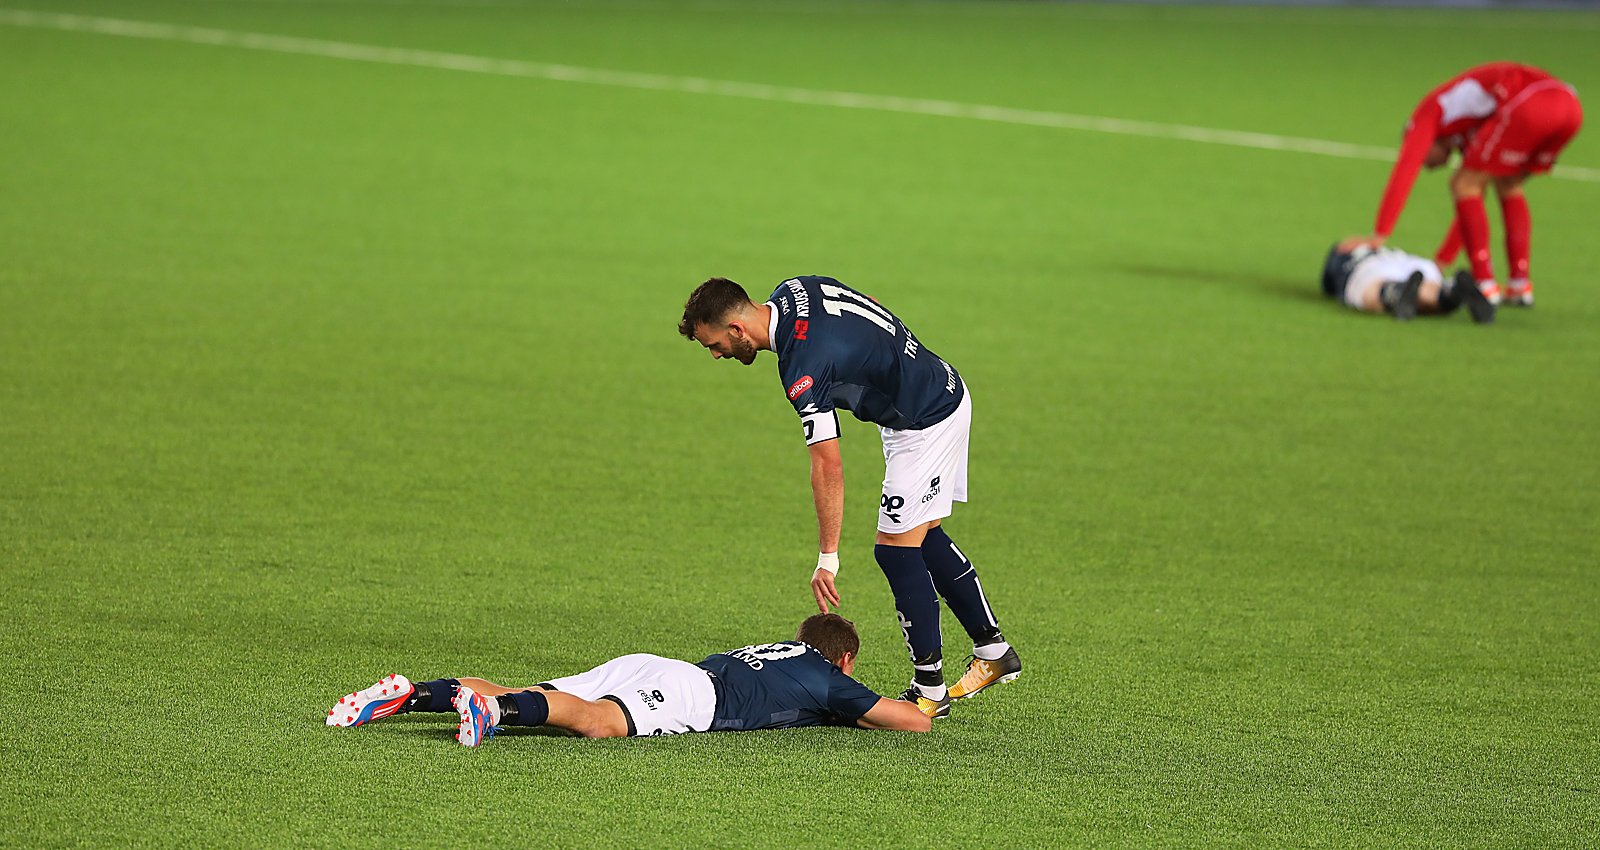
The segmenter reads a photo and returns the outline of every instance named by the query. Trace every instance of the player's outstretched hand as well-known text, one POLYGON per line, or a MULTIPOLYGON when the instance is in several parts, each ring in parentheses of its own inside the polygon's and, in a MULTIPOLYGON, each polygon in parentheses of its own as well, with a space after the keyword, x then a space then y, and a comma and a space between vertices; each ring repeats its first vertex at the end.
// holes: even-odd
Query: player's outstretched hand
POLYGON ((1341 241, 1338 246, 1339 253, 1348 253, 1358 247, 1381 248, 1386 240, 1384 236, 1372 235, 1350 236, 1341 241))
POLYGON ((841 601, 835 585, 834 574, 826 570, 818 568, 814 573, 811 584, 815 599, 821 613, 830 613, 829 605, 837 607, 841 601))

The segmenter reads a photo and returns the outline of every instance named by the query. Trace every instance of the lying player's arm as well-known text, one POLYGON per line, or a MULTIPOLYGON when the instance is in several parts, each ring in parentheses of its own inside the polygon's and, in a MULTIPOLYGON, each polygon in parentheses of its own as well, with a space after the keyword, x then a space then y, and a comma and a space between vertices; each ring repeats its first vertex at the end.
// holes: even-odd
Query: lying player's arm
MULTIPOLYGON (((844 493, 842 461, 837 438, 809 445, 812 489, 818 522, 819 553, 834 555, 833 569, 837 570, 837 556, 841 535, 844 493)), ((827 613, 830 605, 838 606, 839 596, 834 584, 834 573, 820 565, 813 573, 812 588, 820 612, 827 613)))
POLYGON ((929 732, 933 722, 914 703, 898 700, 880 698, 874 706, 855 722, 863 729, 904 731, 913 732, 929 732))

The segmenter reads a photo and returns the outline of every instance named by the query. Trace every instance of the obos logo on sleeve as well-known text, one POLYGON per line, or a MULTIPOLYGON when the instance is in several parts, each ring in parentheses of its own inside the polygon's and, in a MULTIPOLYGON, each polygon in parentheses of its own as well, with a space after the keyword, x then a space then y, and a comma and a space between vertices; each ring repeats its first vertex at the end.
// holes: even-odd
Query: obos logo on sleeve
POLYGON ((806 375, 801 378, 791 385, 787 392, 787 396, 791 401, 797 398, 812 387, 814 383, 812 376, 806 375))

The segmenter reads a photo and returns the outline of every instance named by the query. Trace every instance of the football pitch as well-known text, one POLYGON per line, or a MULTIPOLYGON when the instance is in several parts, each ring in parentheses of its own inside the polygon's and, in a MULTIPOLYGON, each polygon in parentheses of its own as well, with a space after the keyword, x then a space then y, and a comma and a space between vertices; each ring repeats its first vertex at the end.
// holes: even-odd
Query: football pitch
MULTIPOLYGON (((1595 847, 1600 819, 1600 333, 1600 13, 925 2, 519 2, 515 0, 0 0, 0 673, 6 685, 0 845, 798 847, 1595 847), (735 278, 759 298, 794 274, 832 275, 881 299, 968 379, 974 398, 971 498, 946 525, 977 565, 1025 675, 967 702, 925 736, 829 728, 597 741, 511 729, 474 751, 455 744, 452 716, 411 714, 352 730, 325 727, 323 713, 341 695, 388 673, 534 683, 635 651, 693 660, 730 647, 787 639, 808 612, 816 536, 803 439, 767 353, 751 369, 712 360, 674 331, 686 295, 709 275, 735 278), (1591 124, 1564 153, 1566 173, 1530 183, 1538 306, 1477 327, 1463 315, 1401 323, 1340 308, 1317 291, 1323 251, 1339 236, 1368 230, 1403 122, 1423 92, 1468 66, 1503 58, 1547 67, 1590 100, 1591 124)), ((874 428, 845 417, 843 607, 864 637, 857 679, 896 695, 910 672, 888 588, 871 555, 882 460, 874 428)), ((1451 212, 1442 173, 1421 177, 1392 244, 1430 255, 1451 212)), ((959 676, 966 637, 946 613, 946 671, 959 676)))

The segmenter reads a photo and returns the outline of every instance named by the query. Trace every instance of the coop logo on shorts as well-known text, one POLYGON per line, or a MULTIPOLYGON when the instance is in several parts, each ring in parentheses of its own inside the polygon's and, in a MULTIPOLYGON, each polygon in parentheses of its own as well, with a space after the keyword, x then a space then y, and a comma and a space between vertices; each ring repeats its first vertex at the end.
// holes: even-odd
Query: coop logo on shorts
POLYGON ((795 382, 789 388, 787 392, 787 396, 791 401, 797 398, 812 387, 814 383, 812 376, 806 375, 795 382))
POLYGON ((660 690, 646 691, 640 688, 637 692, 641 700, 648 710, 653 711, 657 710, 660 704, 664 704, 665 700, 663 693, 660 690))

